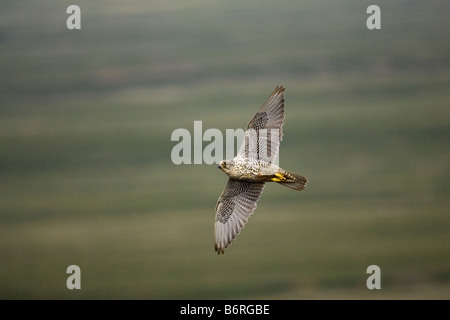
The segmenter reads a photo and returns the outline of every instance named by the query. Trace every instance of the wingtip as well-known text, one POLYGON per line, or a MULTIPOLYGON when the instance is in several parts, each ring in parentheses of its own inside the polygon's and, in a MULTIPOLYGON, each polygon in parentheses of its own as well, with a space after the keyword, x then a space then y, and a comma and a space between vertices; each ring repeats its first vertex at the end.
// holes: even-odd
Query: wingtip
POLYGON ((276 87, 272 93, 269 98, 270 99, 275 96, 280 95, 281 97, 281 102, 284 108, 284 101, 285 103, 284 96, 285 88, 282 86, 276 86, 276 87))
POLYGON ((275 91, 274 89, 274 93, 284 93, 285 89, 283 86, 276 86, 275 91))
POLYGON ((223 254, 224 254, 224 249, 226 248, 220 247, 216 244, 215 245, 215 251, 216 251, 218 255, 223 254))

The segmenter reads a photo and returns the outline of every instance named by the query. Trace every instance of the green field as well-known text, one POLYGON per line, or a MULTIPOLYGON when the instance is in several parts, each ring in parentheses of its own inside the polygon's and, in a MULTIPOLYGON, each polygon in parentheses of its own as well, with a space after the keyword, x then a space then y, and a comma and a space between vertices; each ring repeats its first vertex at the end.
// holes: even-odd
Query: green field
POLYGON ((0 299, 450 299, 450 46, 448 34, 449 1, 236 1, 76 1, 81 9, 81 30, 66 29, 68 1, 0 1, 0 299), (267 185, 255 211, 244 230, 221 257, 214 253, 214 206, 228 179, 215 165, 173 165, 171 133, 179 127, 193 132, 194 121, 203 120, 203 128, 242 129, 277 85, 286 87, 286 119, 280 153, 280 166, 309 177, 308 189, 299 193, 275 184, 267 185), (381 6, 381 30, 366 29, 366 9, 371 3, 381 6), (381 290, 368 290, 366 268, 372 264, 381 267, 381 290), (81 290, 67 290, 67 267, 74 264, 81 268, 81 290))

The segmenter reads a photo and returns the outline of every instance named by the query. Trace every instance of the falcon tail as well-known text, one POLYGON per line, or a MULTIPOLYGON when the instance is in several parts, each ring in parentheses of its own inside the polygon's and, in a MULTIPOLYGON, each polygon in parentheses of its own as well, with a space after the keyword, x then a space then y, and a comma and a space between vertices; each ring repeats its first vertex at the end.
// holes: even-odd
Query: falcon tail
POLYGON ((307 178, 298 174, 286 171, 287 170, 280 169, 280 171, 273 176, 272 181, 276 182, 286 187, 290 188, 294 190, 300 191, 306 188, 306 187, 308 180, 307 178))

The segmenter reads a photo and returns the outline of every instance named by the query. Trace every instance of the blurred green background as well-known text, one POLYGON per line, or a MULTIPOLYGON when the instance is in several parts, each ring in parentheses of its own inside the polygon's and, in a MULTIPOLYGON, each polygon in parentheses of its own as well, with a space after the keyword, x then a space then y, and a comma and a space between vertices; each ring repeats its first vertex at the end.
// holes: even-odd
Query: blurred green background
POLYGON ((448 32, 449 1, 205 1, 84 1, 17 0, 0 3, 0 299, 353 299, 450 299, 450 48, 448 32), (228 178, 213 165, 173 165, 171 131, 184 127, 192 133, 194 120, 203 120, 203 129, 243 128, 277 84, 286 87, 286 118, 279 165, 311 179, 307 189, 301 194, 274 184, 267 185, 249 224, 222 256, 215 255, 213 228, 215 204, 228 178), (66 289, 66 268, 73 263, 81 268, 81 290, 66 289), (366 29, 367 8, 371 3, 381 6, 381 30, 366 29), (67 8, 72 3, 81 7, 81 30, 66 29, 67 8), (381 290, 368 290, 366 268, 373 263, 381 268, 381 290))

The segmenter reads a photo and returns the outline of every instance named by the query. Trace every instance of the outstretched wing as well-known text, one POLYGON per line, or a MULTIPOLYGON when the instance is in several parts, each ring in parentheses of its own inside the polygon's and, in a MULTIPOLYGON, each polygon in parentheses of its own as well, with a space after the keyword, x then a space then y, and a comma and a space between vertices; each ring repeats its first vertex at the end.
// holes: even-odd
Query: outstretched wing
POLYGON ((277 86, 268 99, 249 122, 245 131, 243 142, 238 152, 237 157, 261 160, 272 163, 276 159, 279 150, 279 146, 283 136, 282 127, 284 123, 284 87, 280 86, 277 86))
POLYGON ((218 201, 216 206, 215 227, 215 250, 219 253, 223 254, 225 249, 236 237, 244 227, 248 220, 249 216, 253 213, 257 206, 257 202, 264 188, 264 182, 259 183, 229 179, 227 184, 218 201))

